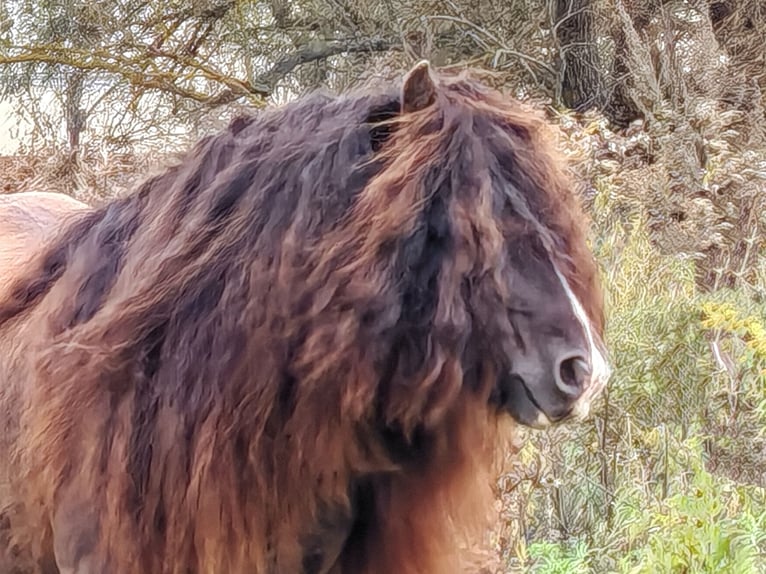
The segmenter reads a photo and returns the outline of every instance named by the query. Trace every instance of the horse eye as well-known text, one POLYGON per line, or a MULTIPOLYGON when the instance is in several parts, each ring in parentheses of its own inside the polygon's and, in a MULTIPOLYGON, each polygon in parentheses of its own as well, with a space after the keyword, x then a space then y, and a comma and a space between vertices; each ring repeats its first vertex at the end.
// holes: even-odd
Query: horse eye
POLYGON ((518 315, 526 317, 531 317, 534 313, 530 310, 517 307, 508 307, 508 314, 518 315))

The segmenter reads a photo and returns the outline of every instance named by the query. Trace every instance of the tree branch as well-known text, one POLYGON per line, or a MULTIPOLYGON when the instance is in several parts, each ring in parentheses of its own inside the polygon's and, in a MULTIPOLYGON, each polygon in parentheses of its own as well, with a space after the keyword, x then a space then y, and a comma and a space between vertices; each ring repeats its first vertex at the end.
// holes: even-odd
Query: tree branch
POLYGON ((399 39, 379 38, 373 38, 366 40, 318 40, 312 41, 297 50, 286 55, 276 62, 258 81, 259 85, 268 86, 270 90, 282 79, 301 65, 308 63, 325 59, 341 54, 385 52, 390 51, 399 51, 403 48, 399 39))
MULTIPOLYGON (((84 51, 56 46, 45 45, 32 48, 22 48, 18 53, 11 55, 0 55, 0 65, 23 64, 45 64, 65 66, 86 71, 97 71, 110 73, 121 77, 133 85, 141 88, 160 90, 203 103, 220 98, 221 94, 211 95, 178 84, 181 76, 160 71, 147 71, 140 65, 147 61, 140 56, 128 58, 98 51, 84 51)), ((207 69, 200 65, 194 66, 204 78, 225 85, 232 101, 244 96, 250 99, 256 104, 262 104, 262 99, 269 94, 247 83, 207 69)))
POLYGON ((266 73, 252 82, 236 78, 212 68, 191 55, 185 55, 160 49, 157 45, 125 45, 108 49, 86 50, 51 44, 28 47, 24 46, 11 48, 16 53, 0 54, 0 65, 25 64, 45 64, 65 66, 86 71, 98 71, 110 73, 122 78, 134 86, 148 90, 159 90, 202 103, 210 107, 224 105, 243 98, 260 107, 270 95, 277 83, 301 65, 346 53, 371 53, 403 49, 398 39, 373 38, 365 40, 316 40, 278 59, 266 73), (200 77, 221 86, 222 90, 215 94, 209 94, 190 87, 191 80, 200 77), (181 69, 172 71, 157 62, 160 58, 180 64, 181 69), (131 57, 123 55, 132 52, 131 57))

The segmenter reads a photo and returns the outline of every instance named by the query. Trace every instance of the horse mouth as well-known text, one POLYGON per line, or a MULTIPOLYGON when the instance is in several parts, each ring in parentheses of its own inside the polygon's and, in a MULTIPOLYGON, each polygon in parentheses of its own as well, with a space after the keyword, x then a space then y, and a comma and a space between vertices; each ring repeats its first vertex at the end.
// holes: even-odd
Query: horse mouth
POLYGON ((573 412, 575 405, 570 405, 563 409, 559 409, 554 413, 543 408, 539 400, 520 375, 509 373, 502 377, 498 384, 499 394, 499 402, 501 409, 509 413, 514 420, 520 424, 535 429, 541 430, 568 419, 573 412))

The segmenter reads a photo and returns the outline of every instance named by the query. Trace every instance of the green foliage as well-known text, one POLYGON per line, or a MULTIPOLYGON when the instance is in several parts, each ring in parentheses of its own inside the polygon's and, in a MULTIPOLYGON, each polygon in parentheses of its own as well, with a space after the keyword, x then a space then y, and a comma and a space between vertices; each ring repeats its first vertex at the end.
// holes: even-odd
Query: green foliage
POLYGON ((530 546, 529 551, 530 558, 535 561, 536 565, 534 572, 538 574, 585 574, 591 571, 589 565, 590 552, 586 544, 581 541, 575 541, 572 545, 563 545, 544 542, 536 543, 530 546))
POLYGON ((686 464, 676 469, 673 488, 677 493, 663 500, 647 497, 643 485, 624 485, 615 493, 614 514, 609 530, 598 531, 589 545, 584 539, 558 544, 540 542, 532 544, 527 551, 530 558, 530 571, 536 574, 560 572, 618 572, 626 574, 681 573, 754 573, 764 571, 763 550, 766 546, 766 517, 762 490, 735 486, 705 471, 700 439, 694 438, 674 447, 675 456, 686 464), (605 551, 612 553, 611 557, 603 555, 605 551))
MULTIPOLYGON (((688 484, 679 484, 678 492, 648 509, 643 515, 644 534, 633 540, 642 542, 622 562, 620 570, 630 574, 651 574, 657 572, 742 573, 758 571, 759 549, 766 541, 766 513, 756 508, 762 501, 754 499, 759 495, 749 489, 739 488, 705 471, 700 441, 695 437, 682 446, 678 453, 688 452, 688 484)), ((638 532, 634 524, 633 533, 638 532)))

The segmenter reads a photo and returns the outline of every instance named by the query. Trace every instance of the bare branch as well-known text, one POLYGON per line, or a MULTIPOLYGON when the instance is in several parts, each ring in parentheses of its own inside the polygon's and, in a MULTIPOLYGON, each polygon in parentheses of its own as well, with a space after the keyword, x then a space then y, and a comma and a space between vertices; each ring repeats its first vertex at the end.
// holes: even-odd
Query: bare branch
MULTIPOLYGON (((0 55, 0 65, 20 64, 45 64, 68 66, 72 68, 88 71, 99 71, 114 74, 123 78, 133 85, 146 89, 154 89, 167 92, 203 103, 219 100, 224 94, 212 95, 180 85, 181 76, 160 72, 149 72, 141 69, 142 57, 128 58, 112 54, 105 54, 98 51, 86 51, 49 45, 42 45, 31 48, 22 48, 14 55, 0 55)), ((231 101, 245 96, 258 105, 269 94, 244 81, 238 80, 205 68, 199 64, 195 67, 205 78, 224 85, 227 89, 225 99, 231 101)))
POLYGON ((87 71, 100 71, 113 74, 140 88, 164 91, 214 107, 231 103, 243 97, 251 103, 260 106, 270 95, 276 84, 301 65, 342 54, 379 52, 402 49, 399 40, 379 38, 377 39, 325 40, 313 41, 283 56, 261 77, 253 81, 236 78, 208 66, 192 55, 184 55, 160 49, 157 45, 124 45, 121 50, 87 50, 50 44, 27 47, 14 47, 12 53, 0 55, 0 65, 44 63, 54 65, 61 65, 87 71), (208 94, 187 86, 193 78, 203 78, 222 88, 218 93, 208 94), (159 59, 165 59, 180 64, 180 69, 170 71, 167 66, 155 65, 151 63, 159 59), (124 56, 126 52, 133 52, 132 56, 124 56))
POLYGON ((313 41, 295 51, 288 54, 275 63, 259 80, 258 84, 268 86, 272 89, 280 80, 300 66, 304 64, 325 59, 342 54, 383 52, 388 51, 399 51, 403 48, 399 39, 377 38, 363 40, 321 40, 313 41))
MULTIPOLYGON (((461 17, 455 17, 447 15, 436 15, 427 17, 430 20, 438 20, 451 22, 468 28, 490 40, 498 49, 493 51, 517 58, 522 61, 534 64, 543 69, 551 75, 555 74, 554 69, 548 64, 540 59, 507 47, 505 43, 493 33, 471 21, 461 17)), ((488 52, 493 52, 486 43, 475 38, 477 42, 483 45, 488 52)))

